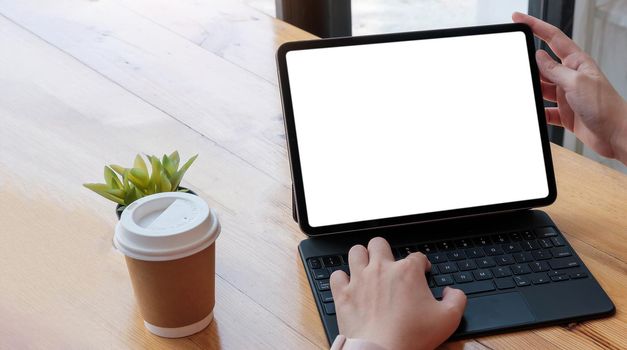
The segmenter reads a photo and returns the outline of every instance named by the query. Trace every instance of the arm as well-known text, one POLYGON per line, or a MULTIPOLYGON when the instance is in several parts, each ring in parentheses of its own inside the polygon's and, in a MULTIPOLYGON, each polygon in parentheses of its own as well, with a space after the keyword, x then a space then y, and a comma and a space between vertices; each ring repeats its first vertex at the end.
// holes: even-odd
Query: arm
POLYGON ((541 75, 542 92, 545 100, 556 102, 558 107, 545 108, 548 123, 564 127, 574 133, 584 143, 602 156, 618 159, 627 165, 627 103, 612 86, 593 60, 569 38, 557 28, 536 18, 520 13, 514 13, 512 17, 515 22, 528 24, 536 36, 545 41, 563 63, 555 62, 544 50, 539 50, 535 55, 541 75))

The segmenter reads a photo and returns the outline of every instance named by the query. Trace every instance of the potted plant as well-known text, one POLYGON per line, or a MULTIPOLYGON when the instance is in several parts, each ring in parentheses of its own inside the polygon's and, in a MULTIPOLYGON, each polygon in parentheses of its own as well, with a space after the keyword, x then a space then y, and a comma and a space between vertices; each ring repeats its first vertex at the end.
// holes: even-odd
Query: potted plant
POLYGON ((193 156, 179 168, 180 158, 177 150, 168 156, 164 154, 162 158, 150 155, 145 155, 151 168, 150 172, 144 159, 138 154, 135 158, 133 167, 127 168, 117 165, 104 166, 104 177, 105 183, 87 183, 83 186, 118 204, 116 208, 116 213, 119 219, 125 207, 138 199, 155 193, 179 191, 194 194, 196 193, 180 185, 183 176, 195 160, 198 155, 193 156))

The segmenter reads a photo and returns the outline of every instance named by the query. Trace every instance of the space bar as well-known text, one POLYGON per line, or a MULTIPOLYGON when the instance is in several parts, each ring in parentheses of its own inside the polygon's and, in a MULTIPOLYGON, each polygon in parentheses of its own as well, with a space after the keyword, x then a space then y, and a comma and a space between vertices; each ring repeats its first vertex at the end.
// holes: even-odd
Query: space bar
MULTIPOLYGON (((489 281, 483 281, 471 283, 463 284, 457 284, 449 287, 462 290, 466 295, 478 293, 495 290, 494 282, 487 280, 489 281)), ((435 298, 439 299, 443 297, 442 296, 443 287, 432 288, 432 292, 435 298)))

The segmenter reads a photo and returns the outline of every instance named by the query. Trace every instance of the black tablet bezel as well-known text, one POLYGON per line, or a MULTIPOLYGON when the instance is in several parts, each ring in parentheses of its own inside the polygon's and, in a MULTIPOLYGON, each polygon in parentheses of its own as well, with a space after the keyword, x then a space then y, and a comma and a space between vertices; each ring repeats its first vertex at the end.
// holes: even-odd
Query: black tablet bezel
POLYGON ((277 65, 291 171, 295 194, 298 222, 302 231, 309 236, 314 236, 408 224, 506 211, 519 210, 549 205, 555 201, 557 193, 546 123, 538 69, 535 59, 534 34, 526 24, 506 24, 401 33, 300 41, 285 43, 278 48, 277 55, 277 65), (541 138, 549 194, 544 198, 458 209, 355 222, 313 227, 309 225, 294 118, 291 98, 286 56, 289 51, 346 46, 452 37, 511 32, 518 32, 525 33, 538 120, 538 126, 541 138))

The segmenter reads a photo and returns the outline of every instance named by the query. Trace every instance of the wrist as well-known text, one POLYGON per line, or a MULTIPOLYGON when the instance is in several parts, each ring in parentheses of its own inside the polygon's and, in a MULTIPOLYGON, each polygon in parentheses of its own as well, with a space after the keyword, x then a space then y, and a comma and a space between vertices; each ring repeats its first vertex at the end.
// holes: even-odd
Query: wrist
POLYGON ((333 342, 330 350, 389 350, 376 343, 369 340, 357 338, 348 338, 343 335, 338 335, 333 342))
POLYGON ((425 339, 421 339, 415 336, 411 337, 403 337, 399 336, 391 339, 377 339, 377 341, 372 341, 382 347, 382 348, 392 350, 428 350, 435 349, 440 343, 430 344, 432 342, 424 342, 425 339))

